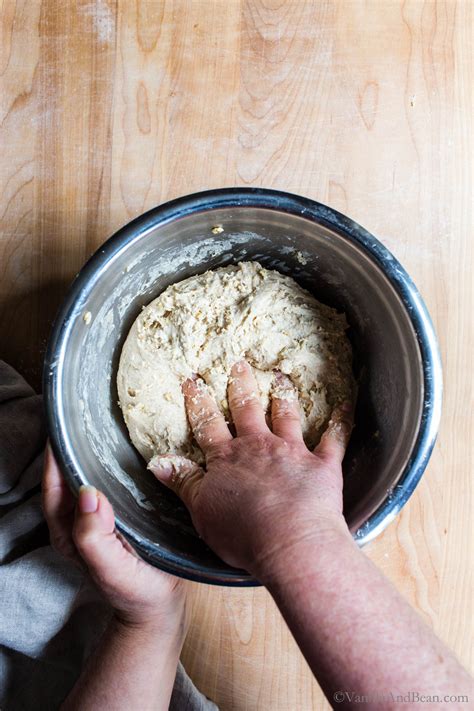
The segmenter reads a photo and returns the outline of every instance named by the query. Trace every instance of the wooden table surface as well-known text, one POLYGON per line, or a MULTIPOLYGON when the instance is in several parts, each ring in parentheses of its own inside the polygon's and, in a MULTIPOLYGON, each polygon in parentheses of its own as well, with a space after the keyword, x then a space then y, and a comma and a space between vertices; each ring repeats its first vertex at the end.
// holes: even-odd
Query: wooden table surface
MULTIPOLYGON (((366 552, 469 668, 472 530, 470 511, 472 380, 472 183, 471 0, 436 2, 377 0, 316 1, 248 0, 144 1, 2 0, 0 123, 1 129, 0 355, 38 385, 41 359, 52 319, 68 285, 87 257, 117 228, 157 203, 194 191, 230 185, 271 187, 307 195, 346 213, 374 233, 398 257, 417 283, 435 322, 444 362, 445 396, 440 438, 423 480, 398 519, 366 552)), ((225 710, 301 711, 326 708, 326 702, 265 590, 232 590, 193 585, 194 621, 182 656, 196 683, 225 710)))

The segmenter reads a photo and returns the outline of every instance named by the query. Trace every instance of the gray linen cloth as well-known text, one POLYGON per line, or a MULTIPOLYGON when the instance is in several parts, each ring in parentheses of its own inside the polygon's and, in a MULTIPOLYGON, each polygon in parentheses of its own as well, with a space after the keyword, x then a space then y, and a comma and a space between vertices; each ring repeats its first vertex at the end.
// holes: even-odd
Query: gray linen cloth
MULTIPOLYGON (((43 454, 46 438, 41 399, 11 367, 0 361, 0 707, 3 711, 32 710, 49 711, 58 709, 79 676, 82 666, 97 644, 110 618, 110 609, 86 575, 75 568, 52 549, 40 502, 40 486, 43 454)), ((179 663, 170 707, 171 711, 214 711, 218 708, 199 692, 179 663)), ((134 711, 145 711, 138 700, 134 711)))

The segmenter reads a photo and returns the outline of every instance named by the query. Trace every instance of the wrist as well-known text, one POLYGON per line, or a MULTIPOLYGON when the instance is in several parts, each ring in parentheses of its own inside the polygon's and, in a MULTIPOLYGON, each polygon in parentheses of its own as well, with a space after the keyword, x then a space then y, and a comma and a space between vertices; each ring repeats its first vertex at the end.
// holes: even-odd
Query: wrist
POLYGON ((148 612, 147 614, 114 609, 111 623, 113 628, 118 635, 127 638, 139 639, 143 642, 157 640, 162 640, 166 638, 175 639, 180 638, 183 642, 189 626, 189 616, 185 597, 170 608, 161 608, 156 613, 148 612))
POLYGON ((312 519, 303 513, 299 515, 286 515, 280 526, 276 525, 273 530, 267 533, 265 544, 260 551, 255 554, 250 571, 255 577, 267 587, 274 581, 279 579, 287 574, 292 575, 296 567, 305 566, 305 561, 309 558, 320 558, 326 551, 337 551, 340 546, 347 543, 355 548, 352 537, 342 514, 330 513, 312 519))

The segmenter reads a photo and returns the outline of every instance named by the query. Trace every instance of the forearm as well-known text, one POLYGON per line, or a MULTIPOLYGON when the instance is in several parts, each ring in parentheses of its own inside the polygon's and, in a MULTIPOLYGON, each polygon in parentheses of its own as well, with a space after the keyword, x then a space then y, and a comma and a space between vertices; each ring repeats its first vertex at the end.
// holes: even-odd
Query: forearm
POLYGON ((106 709, 110 711, 127 711, 134 708, 152 709, 159 711, 168 709, 176 673, 178 661, 186 630, 184 614, 181 623, 176 625, 176 629, 163 632, 158 628, 138 629, 128 627, 115 619, 112 620, 101 641, 97 650, 88 661, 87 665, 73 689, 63 704, 62 711, 90 711, 106 709))
MULTIPOLYGON (((269 589, 320 684, 331 702, 338 691, 368 695, 399 694, 415 691, 426 694, 470 694, 470 678, 453 656, 403 599, 389 582, 356 546, 349 535, 339 526, 332 531, 326 531, 319 540, 304 537, 280 560, 274 556, 270 565, 257 572, 269 589)), ((345 705, 350 706, 349 696, 345 696, 345 705)), ((374 702, 373 707, 380 707, 380 702, 374 702)), ((384 708, 391 708, 388 701, 384 708)))

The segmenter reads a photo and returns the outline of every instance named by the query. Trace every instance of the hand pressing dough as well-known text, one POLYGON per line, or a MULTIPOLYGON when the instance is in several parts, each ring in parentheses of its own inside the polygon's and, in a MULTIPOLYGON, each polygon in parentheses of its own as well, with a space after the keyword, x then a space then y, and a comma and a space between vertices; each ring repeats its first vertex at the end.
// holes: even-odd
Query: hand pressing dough
POLYGON ((345 334, 347 324, 345 316, 320 303, 291 278, 264 268, 258 262, 245 262, 197 275, 170 286, 141 312, 132 327, 122 350, 117 380, 120 403, 132 442, 147 462, 156 454, 173 454, 188 457, 201 464, 203 455, 193 438, 187 419, 181 387, 184 380, 194 374, 200 376, 226 416, 230 420, 226 393, 231 366, 244 357, 252 366, 259 388, 262 405, 268 412, 272 388, 277 387, 273 371, 278 370, 288 375, 298 392, 304 440, 311 449, 317 444, 335 406, 352 398, 353 386, 351 346, 345 334))

